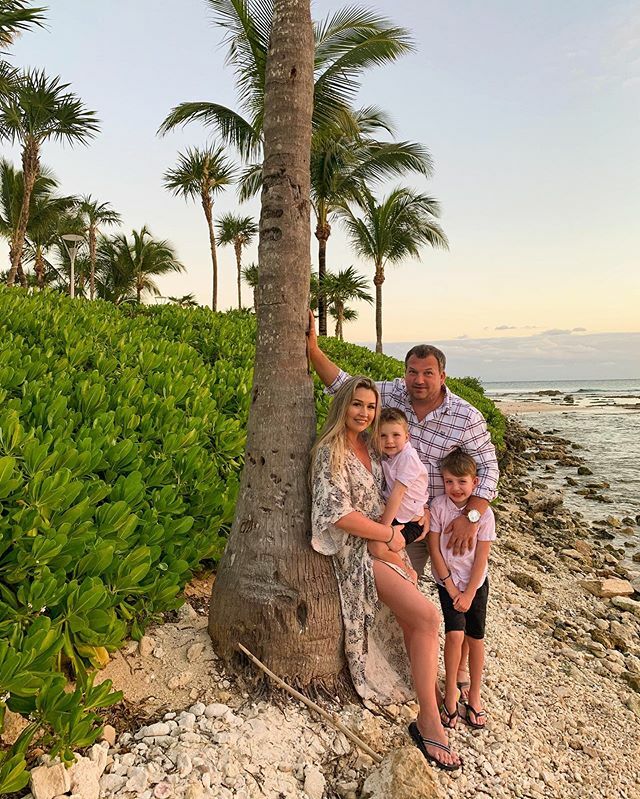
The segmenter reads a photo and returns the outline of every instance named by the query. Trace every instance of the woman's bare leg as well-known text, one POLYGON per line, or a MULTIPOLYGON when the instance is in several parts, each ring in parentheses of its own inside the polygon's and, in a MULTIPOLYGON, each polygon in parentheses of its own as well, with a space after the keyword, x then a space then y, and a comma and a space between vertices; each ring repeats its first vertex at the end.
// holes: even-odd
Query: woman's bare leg
MULTIPOLYGON (((416 586, 404 579, 395 571, 379 561, 374 561, 373 565, 377 591, 381 601, 385 603, 395 615, 405 634, 405 640, 411 665, 412 675, 420 709, 417 721, 419 731, 425 738, 429 738, 444 744, 448 743, 447 735, 441 724, 435 691, 438 663, 438 635, 439 617, 435 606, 417 590, 416 586)), ((459 762, 459 758, 454 752, 448 753, 434 747, 430 751, 431 755, 444 763, 455 764, 459 762)))

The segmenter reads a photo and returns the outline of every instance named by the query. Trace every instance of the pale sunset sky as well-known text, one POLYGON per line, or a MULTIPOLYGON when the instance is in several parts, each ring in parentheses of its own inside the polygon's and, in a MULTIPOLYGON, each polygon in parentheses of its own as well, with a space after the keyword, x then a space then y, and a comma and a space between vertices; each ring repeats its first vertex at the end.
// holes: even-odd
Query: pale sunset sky
MULTIPOLYGON (((380 105, 394 117, 398 138, 423 142, 436 162, 432 180, 412 179, 411 184, 438 198, 442 206, 441 223, 450 241, 450 251, 424 250, 421 260, 388 267, 383 292, 385 342, 445 342, 460 373, 475 373, 486 379, 640 377, 640 159, 640 5, 632 0, 438 0, 383 0, 365 4, 411 30, 417 50, 395 64, 367 72, 357 102, 380 105)), ((101 133, 89 146, 70 149, 49 142, 43 149, 43 162, 54 170, 65 193, 90 194, 121 212, 126 233, 147 223, 154 236, 171 240, 188 272, 160 281, 164 295, 194 293, 202 304, 210 300, 210 262, 205 222, 200 206, 174 198, 162 188, 162 173, 174 164, 178 150, 216 140, 213 132, 194 124, 159 139, 155 132, 169 110, 183 100, 210 100, 238 108, 232 75, 206 0, 111 0, 107 4, 73 0, 42 0, 49 6, 47 28, 26 33, 13 48, 13 63, 59 74, 101 119, 101 133)), ((328 245, 328 266, 332 271, 352 265, 370 277, 373 267, 355 257, 337 223, 328 245)), ((221 289, 218 302, 223 309, 235 303, 235 261, 231 247, 220 250, 221 289)), ((374 341, 374 309, 359 303, 360 319, 344 328, 348 341, 374 341)), ((232 210, 259 216, 259 202, 239 206, 232 188, 216 201, 215 214, 232 210)), ((323 0, 312 5, 316 21, 348 4, 323 0)), ((257 259, 257 243, 244 254, 245 264, 257 259)), ((17 149, 2 145, 3 153, 17 161, 17 149)))

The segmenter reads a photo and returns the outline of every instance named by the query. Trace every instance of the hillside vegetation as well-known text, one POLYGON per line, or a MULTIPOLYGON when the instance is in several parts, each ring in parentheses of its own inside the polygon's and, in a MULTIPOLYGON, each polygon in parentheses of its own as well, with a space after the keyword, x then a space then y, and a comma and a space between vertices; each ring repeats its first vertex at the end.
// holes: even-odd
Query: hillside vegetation
MULTIPOLYGON (((34 296, 0 288, 0 670, 0 730, 5 706, 33 720, 16 746, 0 754, 0 794, 19 789, 26 780, 24 752, 36 732, 53 752, 69 758, 71 750, 94 741, 99 722, 96 710, 118 700, 105 684, 94 689, 85 670, 101 666, 128 635, 138 638, 151 618, 180 604, 179 592, 200 563, 220 558, 233 515, 243 455, 252 373, 255 321, 249 312, 214 314, 205 309, 182 309, 175 306, 117 308, 109 303, 73 301, 55 294, 34 296), (65 669, 78 677, 76 693, 64 693, 65 669)), ((351 372, 379 378, 403 374, 401 362, 328 338, 323 345, 330 356, 351 372)), ((488 419, 497 444, 502 443, 502 417, 471 381, 451 381, 451 388, 479 406, 488 419)), ((324 417, 328 400, 317 383, 318 415, 324 417)))

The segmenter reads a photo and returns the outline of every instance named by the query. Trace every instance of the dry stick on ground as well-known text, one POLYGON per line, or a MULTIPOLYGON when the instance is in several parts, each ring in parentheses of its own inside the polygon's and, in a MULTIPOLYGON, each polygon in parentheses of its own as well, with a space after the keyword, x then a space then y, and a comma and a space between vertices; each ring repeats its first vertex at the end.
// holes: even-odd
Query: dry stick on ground
POLYGON ((314 711, 345 735, 368 755, 373 759, 375 763, 382 763, 382 758, 353 732, 334 717, 314 702, 296 690, 291 687, 269 669, 255 656, 241 644, 238 644, 239 649, 254 663, 282 688, 295 698, 302 702, 308 707, 314 711))

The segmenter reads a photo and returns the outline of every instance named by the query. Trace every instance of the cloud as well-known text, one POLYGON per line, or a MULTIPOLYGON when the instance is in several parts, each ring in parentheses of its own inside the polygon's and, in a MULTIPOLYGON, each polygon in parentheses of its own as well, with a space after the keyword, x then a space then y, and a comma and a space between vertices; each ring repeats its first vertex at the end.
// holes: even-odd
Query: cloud
POLYGON ((495 328, 496 331, 509 330, 514 330, 518 328, 515 326, 504 324, 496 327, 495 328))
POLYGON ((587 330, 586 328, 582 327, 574 327, 571 332, 586 332, 587 330))
MULTIPOLYGON (((640 333, 587 333, 577 336, 568 331, 549 336, 534 334, 530 335, 442 341, 433 342, 445 352, 448 366, 447 371, 451 376, 474 375, 485 381, 640 378, 640 333)), ((385 344, 385 353, 402 359, 413 342, 385 344)))
POLYGON ((456 337, 457 340, 462 340, 467 339, 469 338, 467 334, 463 334, 456 337))
POLYGON ((541 336, 555 336, 571 334, 572 331, 569 329, 561 329, 555 328, 553 329, 546 330, 539 334, 541 336))

